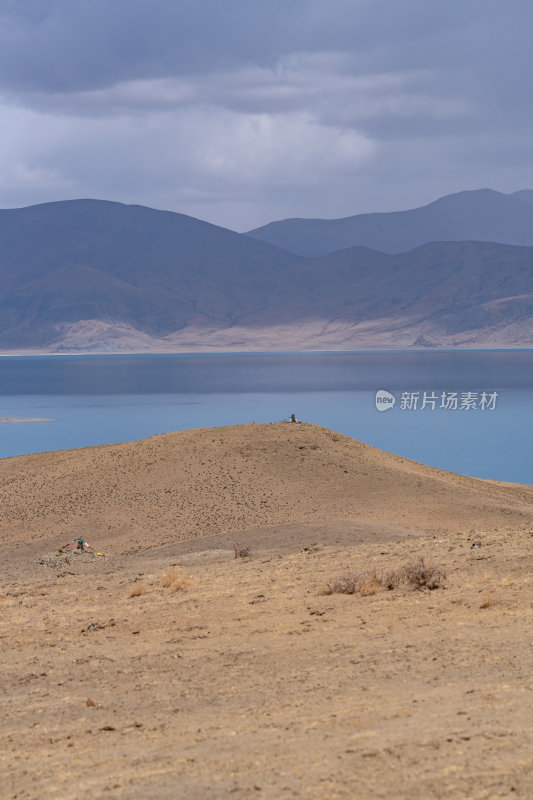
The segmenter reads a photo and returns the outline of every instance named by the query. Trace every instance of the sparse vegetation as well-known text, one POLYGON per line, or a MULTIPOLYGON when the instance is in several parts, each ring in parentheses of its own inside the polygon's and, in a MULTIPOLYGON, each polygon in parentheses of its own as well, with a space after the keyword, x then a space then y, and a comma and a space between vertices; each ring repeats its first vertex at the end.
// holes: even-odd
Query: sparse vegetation
POLYGON ((321 593, 324 594, 354 594, 357 592, 359 584, 359 576, 344 576, 327 584, 324 587, 321 593))
POLYGON ((403 584, 418 590, 427 589, 431 590, 442 587, 446 576, 443 570, 431 562, 426 562, 422 556, 416 561, 412 561, 398 570, 387 571, 379 574, 376 570, 342 577, 326 584, 321 591, 322 594, 359 594, 363 596, 373 595, 382 589, 393 590, 403 584))
POLYGON ((235 559, 250 557, 251 549, 249 546, 244 546, 238 543, 234 543, 233 547, 234 549, 234 555, 235 559))
POLYGON ((374 572, 363 577, 363 579, 359 581, 359 586, 358 591, 361 596, 367 596, 374 595, 382 587, 382 577, 378 577, 375 571, 374 572))
POLYGON ((426 588, 431 590, 439 588, 443 585, 446 576, 443 570, 431 562, 426 562, 422 556, 416 561, 411 562, 403 568, 404 581, 416 589, 421 589, 426 588))
POLYGON ((164 574, 161 579, 161 585, 163 588, 167 588, 174 592, 184 591, 190 587, 191 583, 191 578, 180 570, 176 568, 164 574))
POLYGON ((146 593, 147 587, 143 584, 139 584, 131 587, 128 594, 128 597, 131 598, 140 596, 146 593))

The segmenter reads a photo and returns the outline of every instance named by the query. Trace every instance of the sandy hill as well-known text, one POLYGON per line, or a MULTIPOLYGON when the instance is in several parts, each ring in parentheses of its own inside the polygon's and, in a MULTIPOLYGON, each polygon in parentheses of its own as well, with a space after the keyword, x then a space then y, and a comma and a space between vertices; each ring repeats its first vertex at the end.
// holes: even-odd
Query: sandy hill
POLYGON ((533 514, 533 487, 484 481, 443 472, 387 453, 317 425, 273 423, 179 431, 135 442, 17 457, 0 461, 0 515, 3 543, 8 544, 26 539, 54 544, 81 534, 100 548, 120 552, 222 534, 296 523, 346 521, 392 525, 418 530, 448 531, 531 521, 533 514))
POLYGON ((533 619, 532 487, 481 481, 439 471, 383 452, 316 425, 269 424, 184 431, 124 444, 0 460, 0 773, 1 797, 49 800, 220 798, 264 798, 441 800, 445 798, 533 798, 532 651, 530 644, 533 619), (447 574, 440 589, 378 581, 379 575, 402 574, 422 557, 447 574), (106 553, 105 557, 53 553, 66 537, 80 533, 106 553), (252 543, 251 557, 233 558, 233 541, 252 543), (354 595, 337 591, 348 576, 360 588, 354 595))

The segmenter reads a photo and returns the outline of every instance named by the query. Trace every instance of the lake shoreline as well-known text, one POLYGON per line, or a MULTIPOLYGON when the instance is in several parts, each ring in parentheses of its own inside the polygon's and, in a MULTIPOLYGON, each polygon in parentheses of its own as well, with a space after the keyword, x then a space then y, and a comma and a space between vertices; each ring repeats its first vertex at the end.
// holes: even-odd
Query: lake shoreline
POLYGON ((50 418, 28 417, 0 417, 0 424, 10 424, 33 423, 54 422, 55 420, 50 418))
POLYGON ((0 358, 73 357, 142 356, 197 356, 252 355, 256 356, 265 355, 291 355, 379 353, 434 353, 475 352, 526 352, 533 351, 533 345, 529 344, 493 345, 488 344, 483 346, 473 347, 381 347, 339 348, 279 349, 244 349, 227 347, 196 349, 192 347, 178 350, 112 350, 104 351, 92 350, 67 352, 50 350, 16 350, 0 351, 0 358))

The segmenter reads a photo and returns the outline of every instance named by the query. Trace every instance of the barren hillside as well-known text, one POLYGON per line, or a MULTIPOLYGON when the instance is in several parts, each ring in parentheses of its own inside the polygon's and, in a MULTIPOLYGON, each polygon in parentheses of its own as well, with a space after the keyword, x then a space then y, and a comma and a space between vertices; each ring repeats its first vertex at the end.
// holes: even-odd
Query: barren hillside
POLYGON ((0 460, 0 675, 0 795, 11 800, 92 800, 97 797, 142 800, 303 797, 312 800, 390 798, 401 800, 532 798, 531 652, 533 488, 465 478, 398 458, 313 424, 270 424, 183 431, 125 444, 0 460), (59 545, 80 533, 105 554, 58 552, 59 545), (405 581, 403 576, 418 574, 421 556, 426 574, 437 571, 438 585, 405 581), (234 543, 246 545, 235 559, 234 543))
POLYGON ((533 488, 467 478, 430 468, 384 452, 317 425, 273 423, 180 431, 135 442, 17 457, 0 461, 0 517, 3 543, 13 542, 24 536, 30 541, 57 543, 80 534, 112 552, 130 552, 135 549, 250 529, 297 523, 342 520, 363 523, 396 524, 416 530, 448 531, 483 525, 527 521, 533 519, 533 488))

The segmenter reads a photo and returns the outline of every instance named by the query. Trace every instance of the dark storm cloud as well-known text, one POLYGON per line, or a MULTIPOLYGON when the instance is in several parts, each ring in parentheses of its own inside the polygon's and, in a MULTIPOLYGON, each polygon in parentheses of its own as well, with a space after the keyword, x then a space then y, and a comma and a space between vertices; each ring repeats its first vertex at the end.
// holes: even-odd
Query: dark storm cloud
POLYGON ((352 68, 375 71, 418 68, 422 65, 448 68, 454 59, 475 61, 476 38, 483 47, 483 19, 492 14, 491 32, 502 35, 509 24, 524 33, 517 11, 527 8, 527 3, 515 2, 512 16, 500 2, 432 2, 428 0, 337 0, 325 4, 322 0, 223 0, 46 0, 13 0, 0 7, 0 81, 4 86, 15 89, 50 92, 100 88, 127 80, 207 73, 249 65, 272 67, 282 58, 298 52, 345 52, 354 54, 352 68))
POLYGON ((529 1, 453 0, 241 0, 0 0, 0 206, 17 205, 70 196, 89 195, 174 208, 241 229, 275 217, 318 215, 331 216, 418 204, 450 191, 486 185, 506 191, 533 185, 533 152, 529 134, 533 120, 533 74, 530 41, 533 7, 529 1))

